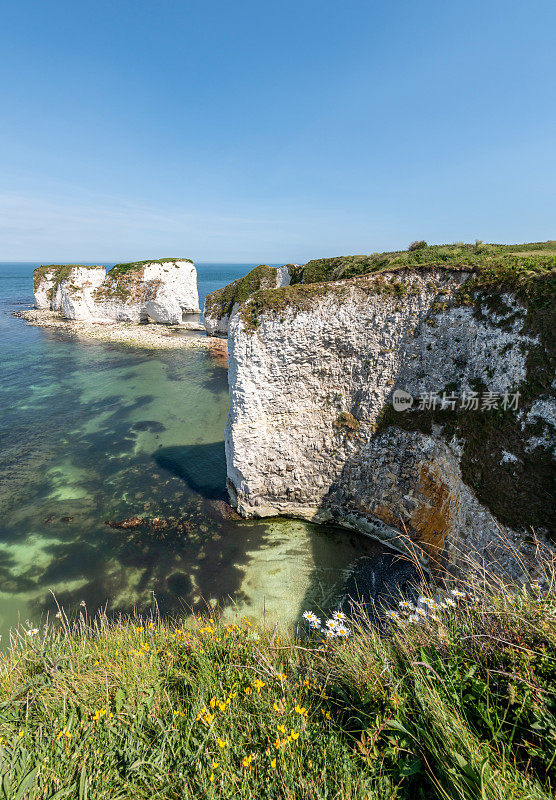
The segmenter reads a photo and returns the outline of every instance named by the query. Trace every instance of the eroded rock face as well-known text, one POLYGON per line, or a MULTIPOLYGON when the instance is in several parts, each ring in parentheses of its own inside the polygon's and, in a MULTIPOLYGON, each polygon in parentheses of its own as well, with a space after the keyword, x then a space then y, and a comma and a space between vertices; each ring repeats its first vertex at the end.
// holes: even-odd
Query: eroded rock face
POLYGON ((378 536, 400 546, 399 532, 406 532, 428 558, 458 563, 462 553, 485 553, 504 535, 519 542, 530 523, 535 502, 537 531, 548 528, 550 516, 542 507, 548 484, 541 468, 548 456, 544 442, 550 429, 548 408, 554 413, 553 396, 523 401, 517 412, 499 419, 487 411, 425 410, 393 411, 392 396, 397 388, 415 397, 433 392, 470 396, 475 391, 511 396, 527 382, 527 359, 540 342, 524 325, 526 311, 509 293, 501 299, 501 311, 484 314, 457 302, 458 291, 470 273, 442 270, 423 273, 408 271, 323 285, 309 298, 276 311, 260 309, 254 326, 248 304, 231 318, 229 340, 230 410, 226 434, 228 485, 232 503, 243 516, 290 515, 318 521, 331 520, 378 536), (544 439, 530 427, 527 416, 543 412, 544 439), (524 497, 520 507, 516 493, 524 497))
POLYGON ((35 305, 39 308, 58 310, 68 319, 105 322, 116 321, 138 322, 149 321, 166 324, 180 324, 186 314, 199 313, 196 271, 193 262, 183 259, 163 259, 159 260, 117 265, 106 273, 105 267, 88 267, 77 265, 68 265, 38 268, 34 274, 35 305))
POLYGON ((234 317, 240 307, 252 294, 261 289, 269 289, 278 288, 289 285, 291 280, 290 268, 298 265, 286 265, 278 267, 271 267, 264 265, 260 265, 252 270, 245 276, 235 281, 231 284, 206 296, 203 315, 206 331, 209 336, 228 337, 230 320, 234 317))
POLYGON ((69 275, 57 285, 55 297, 54 310, 59 310, 65 318, 77 320, 90 320, 96 318, 96 304, 95 293, 105 279, 106 271, 105 267, 75 267, 70 271, 69 275))
POLYGON ((53 293, 55 292, 57 284, 54 267, 45 271, 42 275, 36 282, 34 288, 34 304, 37 309, 53 310, 53 293))
POLYGON ((95 314, 97 319, 137 322, 150 320, 154 322, 169 324, 180 324, 185 314, 199 312, 196 271, 193 262, 186 260, 161 260, 156 262, 141 262, 125 265, 118 265, 108 272, 104 281, 95 293, 95 314))
POLYGON ((34 270, 33 281, 35 307, 39 309, 59 311, 67 316, 66 307, 70 312, 73 306, 82 303, 87 307, 92 305, 91 292, 99 286, 106 274, 106 268, 101 266, 65 265, 45 265, 34 270), (65 283, 67 289, 66 293, 62 290, 65 283))

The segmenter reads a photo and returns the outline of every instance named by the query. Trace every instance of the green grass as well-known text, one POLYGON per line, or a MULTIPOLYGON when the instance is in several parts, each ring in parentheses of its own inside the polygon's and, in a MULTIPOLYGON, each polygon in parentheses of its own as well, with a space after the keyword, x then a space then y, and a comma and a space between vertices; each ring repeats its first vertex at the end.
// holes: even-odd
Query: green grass
POLYGON ((497 271, 507 265, 512 270, 515 264, 519 264, 528 259, 531 264, 544 262, 556 267, 556 242, 549 241, 541 243, 531 243, 520 245, 474 244, 463 244, 426 246, 413 251, 399 251, 318 259, 308 262, 297 277, 296 282, 307 284, 349 278, 380 271, 412 267, 431 269, 442 268, 481 270, 490 268, 497 271))
POLYGON ((178 261, 188 261, 192 263, 191 259, 183 258, 164 258, 160 259, 153 259, 137 262, 132 262, 117 264, 108 271, 107 276, 113 278, 117 278, 131 272, 142 271, 144 267, 150 264, 159 264, 170 263, 178 261))
POLYGON ((262 289, 275 287, 277 271, 275 267, 260 265, 253 269, 243 277, 234 281, 230 284, 207 295, 205 302, 205 314, 218 319, 231 314, 234 305, 243 303, 257 291, 262 289))
POLYGON ((555 584, 553 559, 539 553, 539 563, 545 563, 543 591, 530 587, 508 589, 494 575, 480 575, 462 589, 475 598, 420 625, 384 622, 382 629, 370 628, 363 612, 352 624, 352 637, 323 643, 319 636, 265 629, 240 618, 230 625, 214 617, 170 622, 157 618, 109 620, 105 615, 89 620, 85 612, 71 623, 63 613, 34 636, 19 632, 0 661, 0 798, 80 798, 113 800, 227 798, 360 800, 391 799, 530 800, 553 797, 556 750, 555 584))
MULTIPOLYGON (((495 310, 505 292, 513 293, 524 306, 527 313, 527 329, 540 335, 544 347, 554 347, 556 280, 556 241, 521 245, 467 244, 428 246, 418 250, 313 260, 293 272, 291 286, 274 289, 260 289, 240 300, 250 299, 240 310, 247 329, 253 331, 259 326, 261 315, 268 312, 279 316, 287 309, 297 311, 310 309, 320 298, 333 294, 341 299, 348 293, 351 281, 369 276, 369 281, 357 280, 357 287, 370 294, 384 294, 401 299, 409 293, 403 280, 409 271, 426 272, 438 271, 471 273, 469 278, 451 301, 461 305, 473 305, 479 314, 485 307, 495 310)), ((234 283, 219 292, 231 291, 234 283)))

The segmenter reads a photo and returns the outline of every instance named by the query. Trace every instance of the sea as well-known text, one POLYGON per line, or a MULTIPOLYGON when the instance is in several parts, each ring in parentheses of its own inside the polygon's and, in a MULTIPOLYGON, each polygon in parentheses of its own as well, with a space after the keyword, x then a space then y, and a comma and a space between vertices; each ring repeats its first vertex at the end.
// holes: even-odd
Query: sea
MULTIPOLYGON (((80 339, 66 332, 33 327, 12 313, 33 306, 32 272, 38 263, 0 263, 0 648, 8 645, 11 628, 40 628, 62 607, 71 619, 80 613, 155 614, 181 618, 192 613, 238 614, 266 624, 298 624, 304 609, 333 608, 351 564, 361 555, 378 556, 385 550, 379 543, 342 529, 289 519, 242 520, 231 518, 226 504, 224 434, 228 405, 227 369, 204 349, 155 350, 80 339), (142 517, 146 523, 134 528, 117 528, 107 524, 132 517, 142 517)), ((206 294, 245 274, 254 264, 197 264, 201 308, 206 294)))

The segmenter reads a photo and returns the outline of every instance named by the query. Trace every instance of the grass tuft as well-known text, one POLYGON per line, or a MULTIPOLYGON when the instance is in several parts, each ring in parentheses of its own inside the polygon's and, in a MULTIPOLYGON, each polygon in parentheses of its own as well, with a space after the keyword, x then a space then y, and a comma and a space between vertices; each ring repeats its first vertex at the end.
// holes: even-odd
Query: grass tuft
POLYGON ((422 586, 427 613, 415 622, 411 608, 383 618, 380 628, 369 626, 368 609, 360 605, 350 621, 350 637, 325 639, 320 630, 271 631, 238 617, 233 624, 215 616, 170 622, 157 617, 109 619, 104 613, 90 620, 85 609, 72 621, 62 611, 38 632, 21 630, 12 635, 10 647, 0 658, 0 798, 176 799, 181 798, 331 798, 355 800, 417 799, 507 800, 552 798, 555 785, 556 734, 555 585, 554 558, 544 553, 540 582, 511 588, 483 569, 452 592, 450 586, 422 586))

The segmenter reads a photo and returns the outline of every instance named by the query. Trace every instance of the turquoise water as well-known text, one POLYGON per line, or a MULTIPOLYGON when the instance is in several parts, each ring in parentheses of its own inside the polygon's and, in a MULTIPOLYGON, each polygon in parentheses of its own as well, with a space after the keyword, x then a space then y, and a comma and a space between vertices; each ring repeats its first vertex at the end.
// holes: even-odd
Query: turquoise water
MULTIPOLYGON (((102 606, 113 612, 148 611, 155 600, 164 615, 218 604, 256 618, 295 620, 307 605, 327 603, 342 583, 346 569, 357 555, 382 553, 381 545, 345 531, 290 520, 236 521, 226 518, 223 434, 228 405, 227 372, 202 349, 158 351, 74 339, 68 334, 31 327, 10 312, 32 305, 32 269, 37 264, 0 264, 0 405, 0 630, 5 644, 9 628, 20 622, 38 627, 56 607, 54 598, 72 614, 83 600, 91 613, 102 606), (120 520, 132 516, 160 520, 132 530, 107 527, 106 520, 120 520)), ((206 265, 198 266, 201 307, 206 293, 245 273, 252 265, 206 265)))

